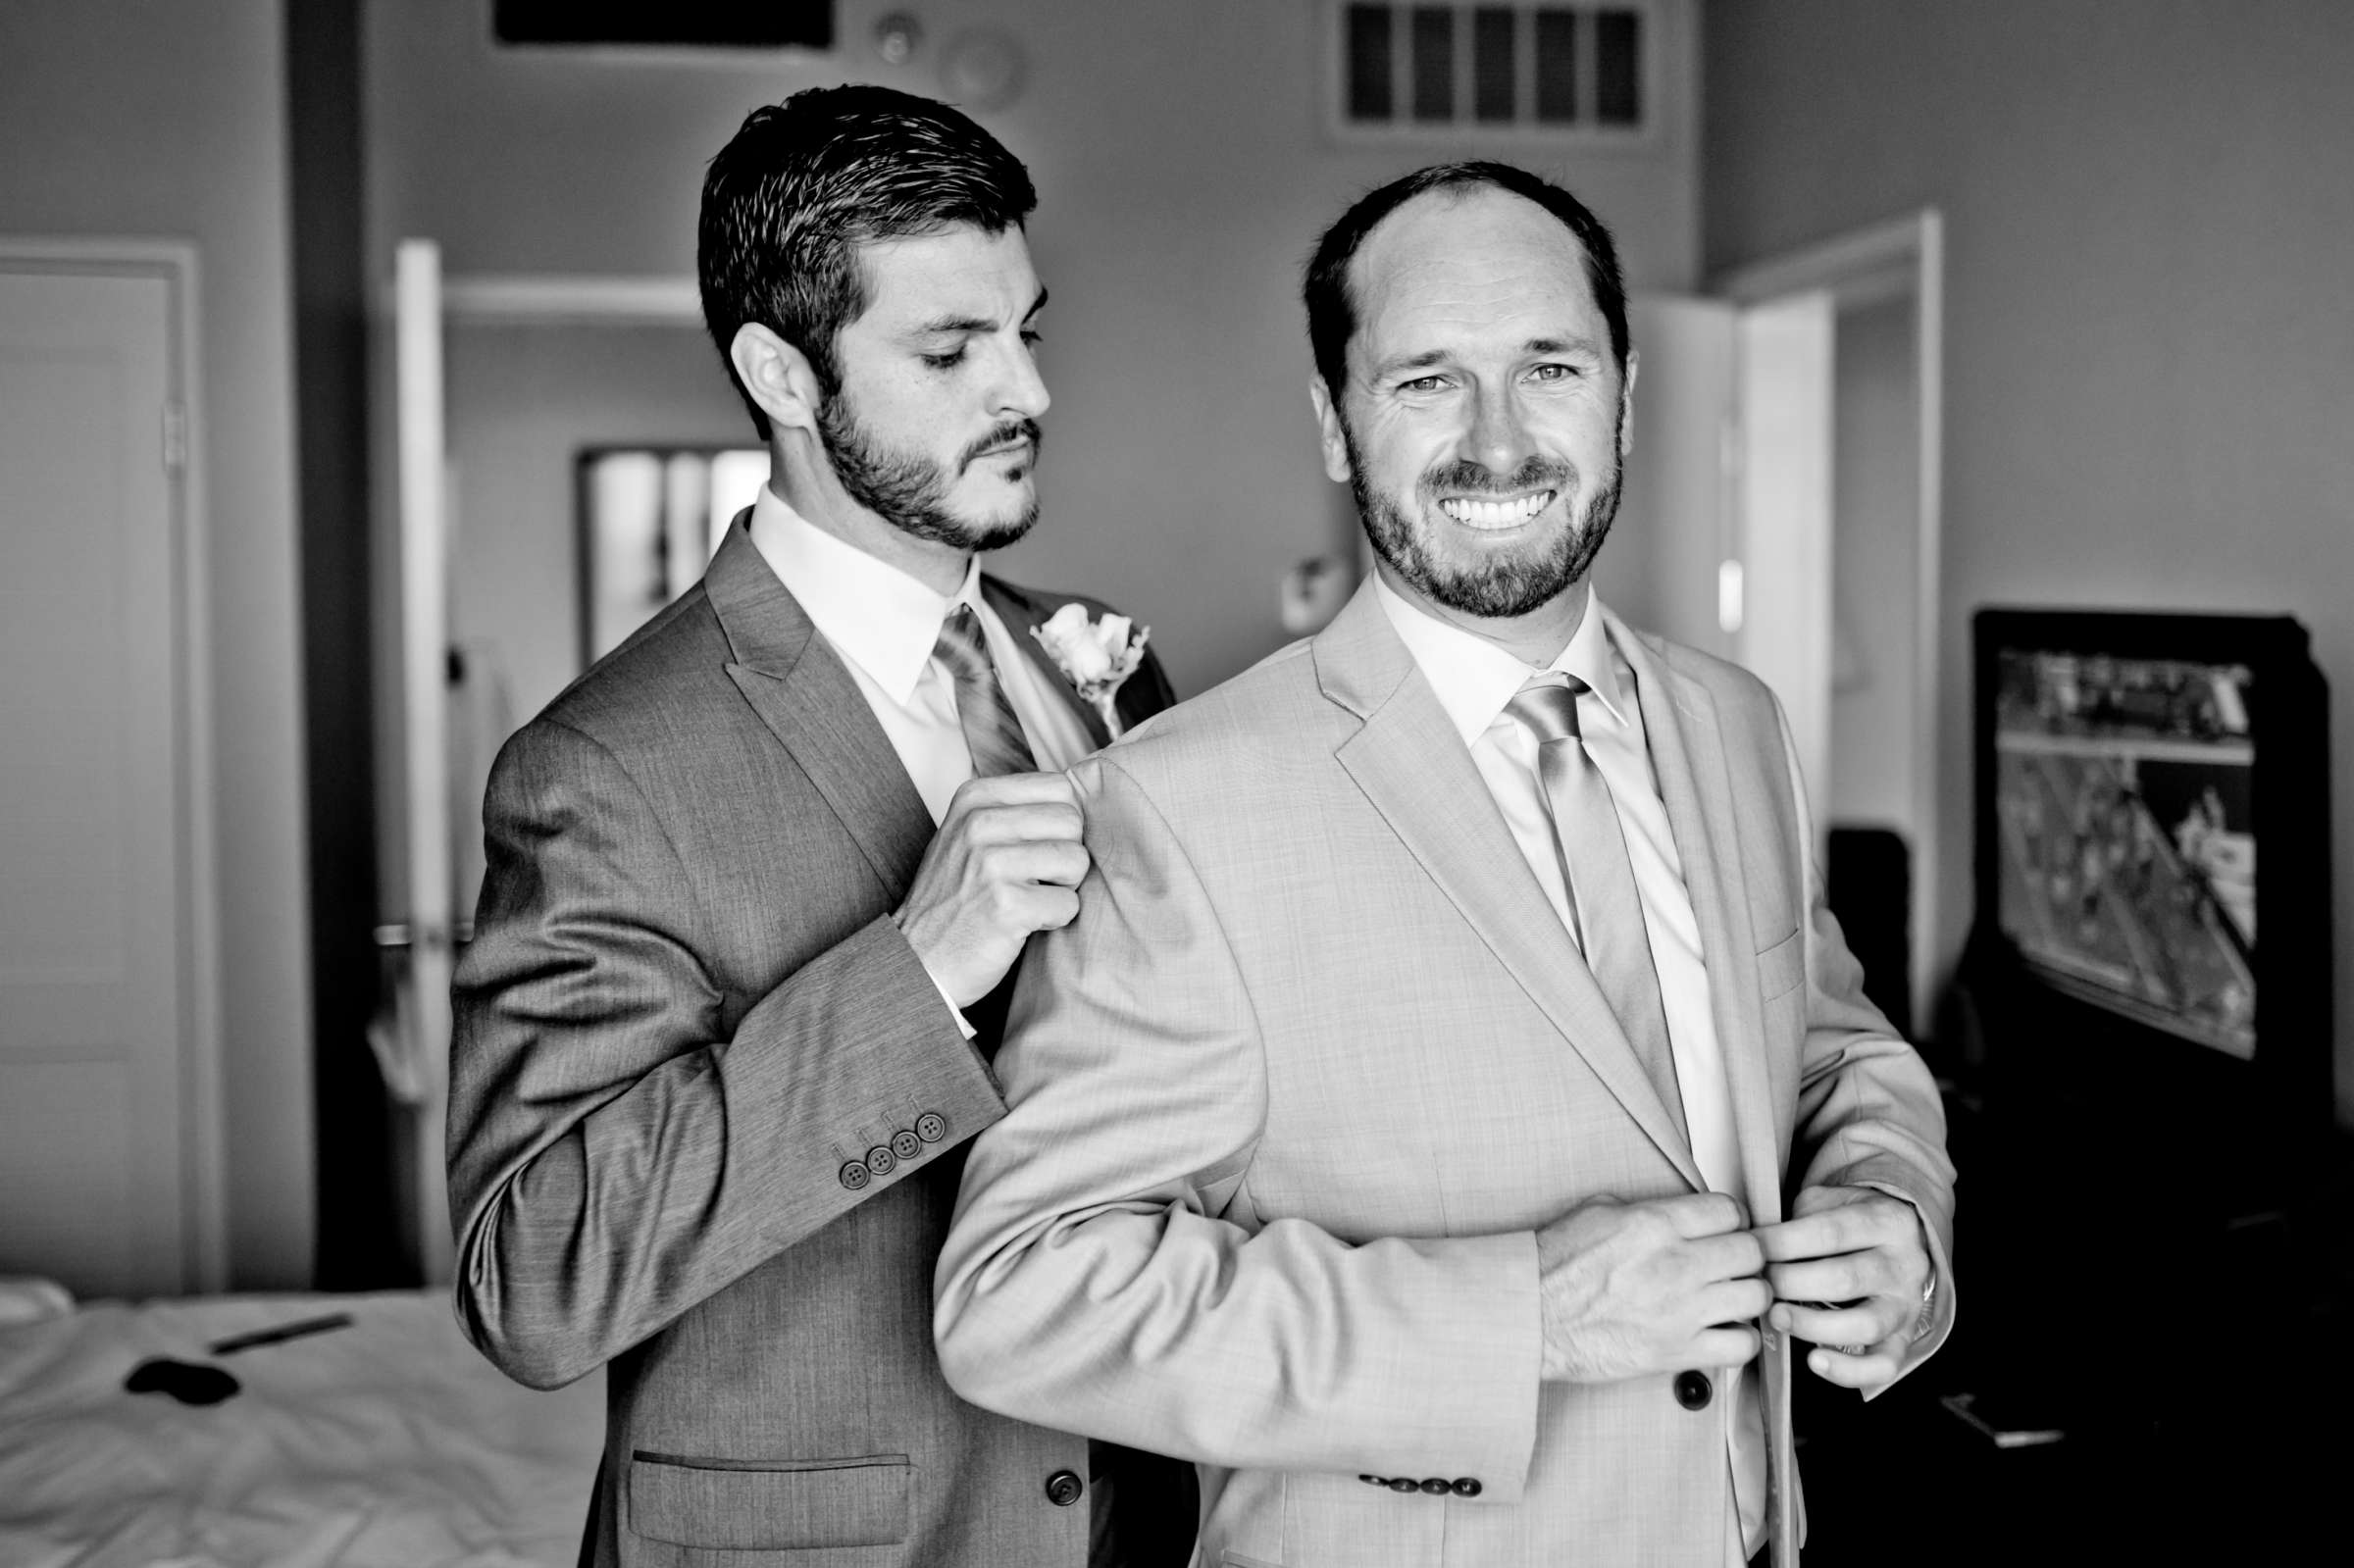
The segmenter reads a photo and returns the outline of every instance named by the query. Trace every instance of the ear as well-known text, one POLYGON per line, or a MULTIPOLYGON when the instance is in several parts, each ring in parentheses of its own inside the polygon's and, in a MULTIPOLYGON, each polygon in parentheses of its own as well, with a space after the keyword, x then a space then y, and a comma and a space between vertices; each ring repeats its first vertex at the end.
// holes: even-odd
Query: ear
POLYGON ((816 434, 818 411, 824 400, 818 377, 805 356, 767 327, 748 322, 740 328, 730 343, 729 359, 747 392, 779 430, 797 429, 816 434))
POLYGON ((1319 439, 1326 475, 1336 482, 1348 483, 1352 478, 1347 442, 1338 409, 1321 376, 1311 376, 1309 389, 1311 402, 1319 424, 1319 439))
POLYGON ((1630 348, 1627 355, 1620 397, 1621 401, 1618 424, 1618 455, 1622 462, 1631 451, 1633 427, 1633 395, 1638 377, 1640 363, 1638 352, 1630 348))

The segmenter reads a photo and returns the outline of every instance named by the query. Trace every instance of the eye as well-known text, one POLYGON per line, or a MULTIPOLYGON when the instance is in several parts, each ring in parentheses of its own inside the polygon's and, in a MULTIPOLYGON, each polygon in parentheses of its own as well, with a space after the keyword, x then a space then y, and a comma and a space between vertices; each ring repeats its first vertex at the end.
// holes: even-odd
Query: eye
POLYGON ((937 371, 946 371, 953 368, 965 358, 966 350, 964 344, 959 344, 954 350, 941 354, 923 354, 919 356, 926 366, 937 371))
POLYGON ((1020 334, 1022 341, 1031 348, 1035 349, 1043 343, 1043 334, 1040 329, 1033 328, 1025 328, 1020 334))
POLYGON ((1530 379, 1542 382, 1560 382, 1574 379, 1578 373, 1573 367, 1557 363, 1546 363, 1534 367, 1530 373, 1530 379))
POLYGON ((1432 375, 1413 379, 1401 383, 1398 390, 1410 393, 1422 393, 1433 392, 1444 389, 1447 384, 1447 378, 1437 375, 1432 375))

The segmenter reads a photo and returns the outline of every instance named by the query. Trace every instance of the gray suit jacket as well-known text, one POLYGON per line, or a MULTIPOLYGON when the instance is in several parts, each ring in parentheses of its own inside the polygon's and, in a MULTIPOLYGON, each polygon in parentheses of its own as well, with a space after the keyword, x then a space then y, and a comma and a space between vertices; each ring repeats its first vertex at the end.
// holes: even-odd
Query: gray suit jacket
MULTIPOLYGON (((759 556, 740 519, 701 583, 575 683, 504 747, 485 810, 487 867, 475 938, 457 970, 448 1145, 460 1319, 483 1352, 521 1382, 550 1388, 608 1365, 609 1424, 584 1556, 599 1564, 853 1565, 1087 1561, 1091 1512, 1049 1478, 1091 1474, 1087 1441, 975 1409, 942 1382, 929 1332, 930 1283, 969 1138, 1003 1112, 989 1064, 994 1034, 969 1044, 892 919, 934 830, 925 808, 850 675, 759 556)), ((984 581, 994 608, 1019 635, 1063 602, 984 581)), ((1150 658, 1121 693, 1132 721, 1168 703, 1166 678, 1150 658)), ((1099 740, 1100 721, 1070 696, 1099 740)))
MULTIPOLYGON (((1702 1188, 1689 1146, 1514 843, 1466 748, 1369 590, 1321 633, 1155 721, 1078 769, 1094 864, 1076 922, 1031 945, 998 1066, 1011 1109, 977 1139, 940 1275, 936 1328, 950 1383, 978 1404, 1203 1462, 1203 1561, 1255 1568, 1423 1568, 1584 1562, 1722 1568, 1730 1514, 1723 1368, 1591 1387, 1543 1383, 1535 1229, 1598 1195, 1637 1201, 1702 1188)), ((1822 902, 1793 753, 1776 703, 1749 673, 1612 625, 1629 664, 1701 938, 1754 1219, 1767 1224, 1804 1183, 1869 1184, 1917 1204, 1947 1282, 1925 1355, 1950 1323, 1951 1169, 1930 1075, 1859 993, 1860 975, 1822 902)), ((1795 1562, 1797 1516, 1785 1340, 1764 1355, 1778 1564, 1795 1562)))

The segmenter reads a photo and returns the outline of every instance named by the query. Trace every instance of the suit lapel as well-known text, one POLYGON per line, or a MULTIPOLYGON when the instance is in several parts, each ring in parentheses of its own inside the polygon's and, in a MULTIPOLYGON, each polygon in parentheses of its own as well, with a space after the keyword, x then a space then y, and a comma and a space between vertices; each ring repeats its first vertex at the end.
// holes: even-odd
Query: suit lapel
MULTIPOLYGON (((1081 723, 1097 748, 1109 744, 1111 737, 1100 716, 1082 698, 1068 678, 1057 668, 1033 632, 1052 613, 1042 602, 985 574, 981 580, 981 593, 1026 654, 1081 723)), ((1127 724, 1139 722, 1126 713, 1125 688, 1115 702, 1127 724)))
MULTIPOLYGON (((1741 873, 1727 755, 1713 696, 1700 682, 1673 669, 1651 643, 1612 616, 1613 637, 1634 670, 1649 746, 1702 940, 1714 1023, 1724 1063, 1753 1224, 1771 1224, 1782 1218, 1780 1129, 1767 1063, 1754 938, 1741 873)), ((1801 1519, 1790 1399, 1791 1356, 1788 1338, 1776 1335, 1761 1357, 1768 1445, 1768 1524, 1774 1564, 1797 1564, 1801 1519)))
POLYGON ((741 514, 706 574, 705 589, 735 657, 727 670, 742 695, 814 784, 895 899, 908 885, 934 830, 928 811, 850 673, 760 556, 741 514))
POLYGON ((1780 1177, 1782 1153, 1766 1056, 1757 962, 1738 849, 1731 782, 1714 699, 1704 684, 1672 668, 1648 641, 1612 616, 1610 629, 1633 670, 1652 759, 1701 939, 1714 1022, 1726 1074, 1743 1172, 1752 1214, 1759 1224, 1781 1218, 1780 1177))
POLYGON ((1368 582, 1313 644, 1318 676, 1327 696, 1363 719, 1363 727, 1339 747, 1335 756, 1437 885, 1633 1119, 1695 1189, 1704 1185, 1673 1120, 1506 827, 1468 751, 1388 621, 1368 582))

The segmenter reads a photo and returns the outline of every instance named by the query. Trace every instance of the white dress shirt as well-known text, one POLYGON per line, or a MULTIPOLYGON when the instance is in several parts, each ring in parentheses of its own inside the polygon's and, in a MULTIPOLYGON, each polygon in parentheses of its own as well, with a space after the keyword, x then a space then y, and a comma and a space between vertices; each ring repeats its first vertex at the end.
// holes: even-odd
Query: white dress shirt
MULTIPOLYGON (((1437 618, 1407 600, 1377 575, 1375 595, 1461 736, 1524 859, 1575 946, 1576 927, 1538 767, 1538 742, 1504 710, 1528 680, 1547 671, 1564 672, 1586 684, 1576 703, 1580 733, 1617 810, 1647 928, 1694 1162, 1711 1189, 1749 1204, 1732 1114, 1729 1081, 1714 1021, 1699 930, 1657 781, 1630 667, 1607 634, 1599 599, 1593 597, 1566 647, 1547 667, 1533 667, 1485 638, 1437 618)), ((1754 1361, 1734 1381, 1733 1396, 1722 1403, 1741 1539, 1727 1542, 1729 1563, 1738 1568, 1765 1543, 1767 1474, 1760 1376, 1754 1361)))
POLYGON ((955 604, 970 604, 979 620, 992 661, 1041 771, 1066 770, 1097 749, 1092 736, 980 593, 977 556, 954 593, 945 596, 907 574, 808 522, 764 485, 752 508, 750 534, 762 557, 848 668, 937 826, 943 820, 955 789, 973 776, 970 756, 956 711, 953 678, 932 657, 943 624, 955 604))
MULTIPOLYGON (((955 791, 974 772, 956 708, 953 678, 932 655, 944 622, 954 605, 973 608, 1000 683, 1042 772, 1066 770, 1097 749, 1094 739, 980 593, 978 559, 973 557, 955 593, 945 596, 911 576, 804 520, 765 485, 752 506, 749 531, 760 555, 848 669, 936 825, 943 821, 955 791)), ((942 995, 968 1040, 976 1032, 943 986, 942 995)))

